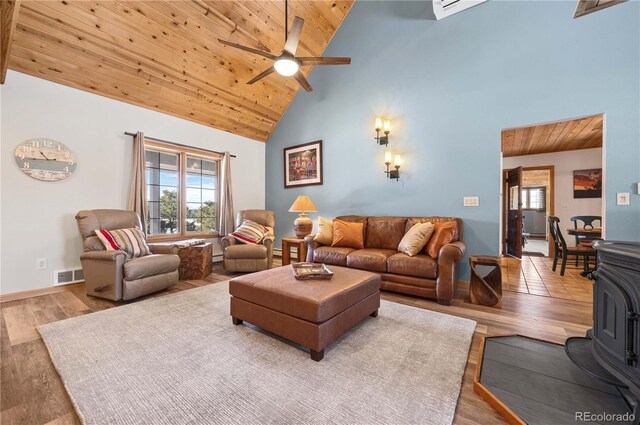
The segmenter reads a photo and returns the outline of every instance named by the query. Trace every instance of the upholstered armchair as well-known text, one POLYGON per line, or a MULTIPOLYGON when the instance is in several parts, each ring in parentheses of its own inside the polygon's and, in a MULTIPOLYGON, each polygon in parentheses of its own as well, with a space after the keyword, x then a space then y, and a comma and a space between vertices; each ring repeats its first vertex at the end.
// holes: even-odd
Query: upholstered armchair
MULTIPOLYGON (((87 294, 115 301, 132 299, 171 287, 178 282, 178 267, 181 261, 177 255, 155 254, 127 259, 125 252, 118 250, 107 251, 94 231, 100 229, 113 230, 137 227, 141 227, 141 223, 137 214, 131 211, 104 209, 84 210, 77 213, 76 218, 78 228, 83 239, 84 253, 80 256, 84 275, 87 294)), ((150 250, 154 254, 154 244, 148 244, 150 250)))
POLYGON ((241 243, 231 236, 222 237, 224 269, 231 272, 254 272, 268 269, 272 267, 273 257, 273 245, 274 241, 273 228, 275 224, 275 215, 273 211, 261 210, 240 210, 236 217, 236 228, 246 219, 253 221, 270 229, 271 231, 263 240, 260 244, 255 245, 241 243))

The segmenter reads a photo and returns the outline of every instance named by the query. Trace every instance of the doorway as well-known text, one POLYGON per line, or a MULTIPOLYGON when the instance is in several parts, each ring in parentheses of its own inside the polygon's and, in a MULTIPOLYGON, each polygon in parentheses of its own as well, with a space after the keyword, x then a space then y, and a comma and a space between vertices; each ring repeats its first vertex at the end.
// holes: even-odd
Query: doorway
MULTIPOLYGON (((517 242, 521 245, 521 255, 548 257, 553 254, 553 242, 549 235, 548 222, 548 217, 555 215, 554 170, 554 165, 522 167, 522 173, 520 194, 521 214, 521 240, 517 242)), ((508 216, 503 215, 504 226, 503 234, 507 236, 503 242, 503 252, 509 255, 508 237, 509 233, 508 226, 508 216)), ((508 194, 509 169, 504 169, 503 174, 504 187, 503 193, 508 194)), ((509 205, 503 205, 504 211, 508 211, 509 205)), ((510 198, 506 195, 505 199, 510 198)))

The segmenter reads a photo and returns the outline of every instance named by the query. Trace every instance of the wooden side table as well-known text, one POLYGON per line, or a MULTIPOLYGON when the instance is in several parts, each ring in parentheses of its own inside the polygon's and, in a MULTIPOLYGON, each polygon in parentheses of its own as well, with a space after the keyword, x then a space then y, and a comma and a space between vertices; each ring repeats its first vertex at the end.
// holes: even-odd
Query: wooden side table
POLYGON ((179 278, 183 280, 188 279, 203 279, 212 273, 212 243, 203 243, 205 244, 195 245, 187 247, 182 247, 178 249, 178 255, 180 259, 179 274, 179 278))
POLYGON ((306 261, 306 255, 307 251, 306 246, 303 239, 295 238, 282 238, 282 266, 291 264, 291 248, 297 248, 297 261, 302 262, 306 261))
POLYGON ((499 304, 502 297, 502 269, 501 271, 502 258, 497 256, 470 256, 469 260, 471 271, 471 275, 469 293, 470 299, 472 304, 501 307, 499 304), (494 268, 488 272, 482 275, 476 266, 490 266, 494 268))

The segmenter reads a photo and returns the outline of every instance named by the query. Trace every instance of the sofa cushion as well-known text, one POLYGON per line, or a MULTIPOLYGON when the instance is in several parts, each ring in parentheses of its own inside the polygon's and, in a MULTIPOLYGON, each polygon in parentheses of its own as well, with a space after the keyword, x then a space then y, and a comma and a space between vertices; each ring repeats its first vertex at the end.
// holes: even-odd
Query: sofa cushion
POLYGON ((347 247, 356 249, 360 249, 364 248, 364 227, 363 223, 345 222, 337 219, 333 221, 333 236, 332 247, 347 247))
POLYGON ((242 223, 234 232, 229 235, 242 243, 249 244, 257 244, 261 242, 265 236, 269 233, 269 229, 267 227, 253 221, 246 219, 242 223))
POLYGON ((333 265, 346 266, 347 264, 347 255, 353 251, 353 248, 342 247, 338 247, 320 246, 314 250, 313 261, 317 263, 324 263, 333 265))
POLYGON ((451 243, 454 239, 457 225, 455 221, 450 221, 446 222, 439 222, 434 224, 434 231, 425 248, 425 252, 435 259, 438 258, 440 248, 445 245, 451 243))
POLYGON ((148 277, 172 272, 177 270, 180 264, 180 260, 177 255, 158 254, 154 255, 146 255, 148 256, 134 258, 124 263, 124 268, 125 280, 130 281, 148 277))
POLYGON ((413 227, 416 223, 423 223, 430 222, 434 225, 439 222, 447 222, 454 221, 456 224, 453 241, 454 242, 462 239, 463 222, 462 219, 451 217, 435 216, 433 217, 409 217, 407 221, 406 230, 407 231, 413 227))
POLYGON ((252 244, 236 244, 229 246, 224 249, 224 257, 227 259, 266 259, 268 256, 268 251, 266 246, 261 244, 254 245, 252 244))
POLYGON ((319 230, 313 239, 322 245, 331 245, 333 241, 333 220, 329 220, 319 216, 318 219, 319 230))
POLYGON ((425 223, 418 223, 411 228, 403 237, 398 247, 398 251, 411 256, 417 255, 425 246, 430 238, 434 230, 434 225, 429 222, 425 223))
POLYGON ((407 218, 403 217, 370 217, 367 221, 367 225, 365 243, 365 248, 373 248, 397 250, 399 244, 405 233, 407 218))
POLYGON ((437 261, 425 254, 420 254, 413 256, 409 256, 403 253, 396 253, 387 259, 387 272, 390 273, 416 277, 433 279, 437 277, 437 261))
POLYGON ((98 237, 102 242, 107 250, 120 250, 124 251, 128 258, 139 257, 149 255, 151 252, 146 243, 144 233, 138 228, 132 228, 111 230, 101 229, 96 229, 95 232, 98 237))
POLYGON ((362 249, 351 252, 347 256, 347 266, 370 271, 381 272, 386 272, 387 259, 397 253, 397 250, 383 249, 362 249))

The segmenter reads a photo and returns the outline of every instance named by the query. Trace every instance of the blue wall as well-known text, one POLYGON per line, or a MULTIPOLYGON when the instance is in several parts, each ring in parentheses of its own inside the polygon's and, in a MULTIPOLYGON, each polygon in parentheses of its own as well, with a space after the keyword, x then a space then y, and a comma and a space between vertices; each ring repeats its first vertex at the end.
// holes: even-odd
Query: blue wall
MULTIPOLYGON (((266 207, 276 211, 278 237, 293 235, 292 223, 297 214, 287 212, 297 195, 307 193, 319 209, 318 214, 329 218, 348 213, 371 215, 454 215, 465 220, 464 239, 470 254, 497 254, 499 249, 500 161, 500 133, 503 128, 606 113, 606 228, 608 239, 640 240, 640 200, 633 187, 640 177, 640 5, 635 0, 574 20, 575 1, 490 1, 440 21, 431 20, 430 2, 357 2, 323 55, 353 57, 351 66, 317 67, 310 76, 313 93, 299 92, 266 145, 266 207), (324 185, 290 189, 283 189, 283 147, 319 139, 324 140, 324 185), (392 118, 390 148, 404 155, 400 182, 384 178, 384 149, 374 143, 373 120, 376 115, 392 118), (631 206, 615 206, 615 192, 631 192, 631 206), (480 196, 480 207, 462 207, 463 196, 480 196)), ((469 277, 466 259, 460 267, 461 278, 469 277)))

